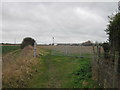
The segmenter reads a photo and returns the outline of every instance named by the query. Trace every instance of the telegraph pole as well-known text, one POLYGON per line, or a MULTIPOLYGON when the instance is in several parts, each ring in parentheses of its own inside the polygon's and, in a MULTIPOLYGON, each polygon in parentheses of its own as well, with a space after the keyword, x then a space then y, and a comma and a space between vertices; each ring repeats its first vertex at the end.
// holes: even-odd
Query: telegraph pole
POLYGON ((54 44, 54 36, 53 38, 53 46, 54 44))

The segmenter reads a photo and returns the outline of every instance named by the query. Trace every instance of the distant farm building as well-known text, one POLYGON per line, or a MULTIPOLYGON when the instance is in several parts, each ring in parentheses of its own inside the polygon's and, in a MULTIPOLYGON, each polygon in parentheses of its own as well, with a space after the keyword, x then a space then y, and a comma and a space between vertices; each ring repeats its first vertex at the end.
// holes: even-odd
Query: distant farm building
POLYGON ((92 46, 94 44, 90 41, 85 41, 87 42, 84 42, 80 45, 87 46, 92 46))

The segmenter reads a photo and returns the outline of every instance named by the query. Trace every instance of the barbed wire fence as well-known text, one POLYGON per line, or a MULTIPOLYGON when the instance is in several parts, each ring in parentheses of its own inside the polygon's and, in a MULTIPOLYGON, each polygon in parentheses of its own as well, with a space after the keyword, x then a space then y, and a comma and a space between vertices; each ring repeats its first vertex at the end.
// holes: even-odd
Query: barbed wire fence
POLYGON ((120 53, 117 51, 114 53, 109 53, 101 52, 101 46, 97 46, 97 47, 96 51, 94 48, 96 47, 94 45, 93 48, 94 58, 92 60, 92 69, 93 79, 97 81, 99 85, 105 88, 120 88, 120 67, 119 69, 120 65, 119 61, 120 57, 120 53), (108 57, 105 57, 106 54, 108 57))
POLYGON ((80 45, 76 46, 64 45, 60 45, 56 46, 52 46, 52 50, 51 55, 60 56, 74 56, 81 57, 85 57, 85 54, 93 54, 92 47, 93 46, 84 46, 80 45))
POLYGON ((105 88, 120 88, 120 62, 119 64, 120 57, 120 53, 116 51, 115 53, 105 53, 103 50, 102 46, 97 45, 95 46, 76 46, 62 45, 58 46, 60 45, 56 46, 46 46, 51 49, 52 49, 51 54, 51 55, 60 56, 74 56, 81 57, 83 56, 84 58, 84 54, 91 54, 90 57, 88 55, 87 58, 91 58, 92 71, 92 75, 93 79, 97 81, 99 85, 105 88))

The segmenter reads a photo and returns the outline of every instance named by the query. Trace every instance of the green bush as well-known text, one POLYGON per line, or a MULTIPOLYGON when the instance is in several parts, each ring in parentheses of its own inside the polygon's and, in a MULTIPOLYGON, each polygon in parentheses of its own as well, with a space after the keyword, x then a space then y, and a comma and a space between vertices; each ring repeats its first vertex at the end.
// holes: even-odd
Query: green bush
POLYGON ((110 51, 110 47, 109 43, 104 43, 102 44, 104 52, 109 52, 110 51))
POLYGON ((109 37, 110 48, 111 52, 119 51, 120 53, 120 13, 117 14, 109 17, 109 24, 106 30, 105 30, 109 37))
POLYGON ((35 40, 29 37, 25 37, 27 38, 24 38, 21 45, 21 49, 22 49, 27 46, 32 45, 30 46, 34 46, 35 40))

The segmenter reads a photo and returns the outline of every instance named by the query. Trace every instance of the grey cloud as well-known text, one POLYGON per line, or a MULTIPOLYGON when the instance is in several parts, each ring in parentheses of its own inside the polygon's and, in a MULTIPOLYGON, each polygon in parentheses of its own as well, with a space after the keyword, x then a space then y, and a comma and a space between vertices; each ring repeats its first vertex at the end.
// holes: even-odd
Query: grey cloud
POLYGON ((3 38, 3 42, 14 42, 14 39, 17 38, 17 42, 21 42, 24 37, 30 36, 36 39, 38 43, 51 43, 52 41, 52 36, 56 37, 55 38, 55 42, 79 42, 77 43, 87 40, 97 41, 96 40, 100 41, 104 41, 108 38, 107 37, 104 31, 106 27, 108 20, 107 21, 107 16, 115 12, 115 11, 117 7, 117 3, 113 2, 109 3, 71 3, 73 2, 67 3, 32 3, 28 2, 24 3, 15 3, 13 2, 9 3, 5 2, 7 3, 3 3, 2 13, 3 17, 3 35, 2 33, 3 38))

